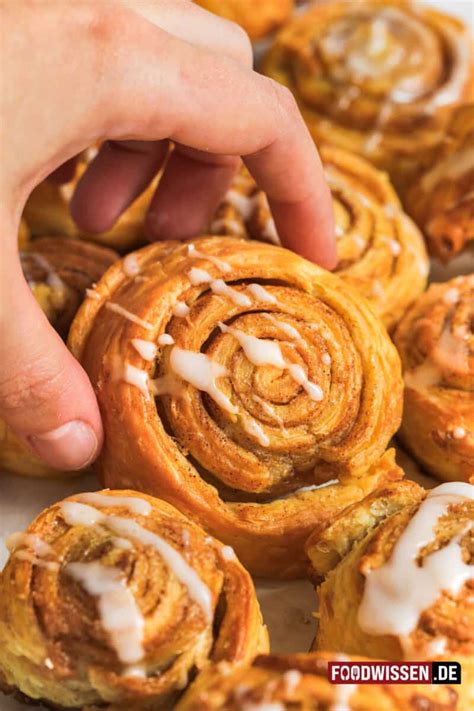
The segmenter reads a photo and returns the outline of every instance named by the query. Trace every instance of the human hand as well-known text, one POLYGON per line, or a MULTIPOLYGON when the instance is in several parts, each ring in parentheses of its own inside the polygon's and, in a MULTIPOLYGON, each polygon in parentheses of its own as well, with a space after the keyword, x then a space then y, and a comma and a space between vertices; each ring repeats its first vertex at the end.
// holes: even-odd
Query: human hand
POLYGON ((236 25, 209 14, 186 0, 124 0, 72 3, 53 0, 8 0, 2 5, 3 87, 1 101, 2 132, 1 209, 2 288, 0 334, 0 414, 22 440, 50 465, 59 469, 79 469, 91 462, 99 452, 103 435, 97 403, 89 379, 42 314, 23 277, 17 251, 17 233, 21 211, 31 190, 44 178, 59 168, 64 175, 74 157, 88 146, 109 138, 79 183, 70 207, 81 228, 93 231, 107 230, 161 168, 171 139, 176 145, 147 216, 146 228, 151 239, 192 237, 207 225, 241 157, 267 195, 283 244, 327 267, 335 264, 330 196, 316 151, 289 91, 252 71, 251 47, 245 35, 236 25))

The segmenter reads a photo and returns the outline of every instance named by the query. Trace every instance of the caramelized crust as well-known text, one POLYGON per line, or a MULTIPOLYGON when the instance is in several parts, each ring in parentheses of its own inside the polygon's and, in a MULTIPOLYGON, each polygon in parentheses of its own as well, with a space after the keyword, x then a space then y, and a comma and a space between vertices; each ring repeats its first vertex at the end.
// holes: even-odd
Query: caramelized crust
POLYGON ((331 142, 342 148, 362 155, 389 172, 397 188, 405 189, 407 180, 435 155, 455 106, 473 97, 472 51, 469 33, 460 20, 431 9, 424 4, 400 0, 340 0, 336 2, 315 2, 307 12, 296 18, 278 34, 262 65, 263 72, 289 87, 297 99, 308 126, 316 142, 331 142))
POLYGON ((0 686, 7 693, 19 692, 53 707, 147 710, 169 709, 191 680, 211 662, 243 663, 269 648, 251 578, 231 552, 165 502, 130 491, 99 491, 100 502, 81 499, 78 494, 43 511, 20 538, 11 541, 11 556, 0 577, 0 686), (136 643, 129 630, 141 632, 141 657, 134 666, 124 659, 136 643), (202 595, 201 588, 207 591, 210 617, 202 595), (89 512, 101 518, 94 524, 89 512), (71 512, 71 505, 83 508, 71 512), (130 604, 138 611, 131 615, 130 604))
POLYGON ((443 480, 470 480, 474 472, 474 275, 456 278, 441 284, 433 284, 414 304, 400 323, 395 333, 394 340, 402 360, 405 382, 404 411, 402 425, 399 435, 405 445, 419 462, 436 477, 443 480))
POLYGON ((384 480, 401 475, 393 461, 378 463, 401 416, 399 360, 386 332, 365 301, 337 278, 285 249, 251 241, 215 237, 184 244, 157 243, 135 254, 137 276, 127 276, 122 262, 111 268, 75 318, 69 344, 88 372, 98 396, 106 432, 106 444, 97 466, 106 486, 129 486, 160 495, 193 517, 215 535, 235 547, 243 562, 256 574, 287 577, 303 574, 305 567, 303 543, 316 524, 364 496, 384 480), (137 338, 151 342, 152 360, 141 358, 131 341, 137 338), (176 370, 177 359, 192 363, 185 377, 176 370), (190 277, 204 278, 204 282, 193 284, 190 277), (185 315, 175 312, 185 304, 185 315))

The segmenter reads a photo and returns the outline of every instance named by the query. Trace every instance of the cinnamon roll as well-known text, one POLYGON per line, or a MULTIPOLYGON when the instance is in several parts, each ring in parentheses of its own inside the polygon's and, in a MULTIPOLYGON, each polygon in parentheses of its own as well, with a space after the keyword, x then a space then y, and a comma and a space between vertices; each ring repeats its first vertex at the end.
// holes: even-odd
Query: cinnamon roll
POLYGON ((232 550, 215 540, 165 502, 130 491, 105 491, 73 496, 43 511, 24 533, 15 534, 9 538, 10 558, 0 577, 0 687, 7 693, 19 692, 28 698, 61 708, 155 709, 169 709, 191 680, 211 662, 245 663, 269 646, 251 579, 232 550))
POLYGON ((430 253, 442 261, 447 262, 463 249, 467 243, 474 241, 474 103, 459 108, 455 113, 448 130, 448 134, 440 147, 434 164, 416 176, 406 198, 406 206, 423 231, 426 236, 430 253))
POLYGON ((66 339, 73 318, 84 298, 88 287, 92 286, 119 257, 115 251, 104 247, 74 239, 62 239, 58 237, 44 237, 31 242, 28 249, 20 253, 23 272, 37 301, 53 326, 62 338, 66 339))
POLYGON ((349 508, 326 525, 320 526, 309 539, 306 546, 315 580, 324 580, 318 588, 319 606, 319 625, 314 647, 388 659, 457 660, 462 664, 463 684, 459 688, 461 708, 467 711, 474 706, 474 561, 473 552, 474 486, 463 482, 449 482, 427 491, 413 482, 402 481, 385 486, 349 508))
POLYGON ((142 194, 125 210, 111 229, 101 233, 90 233, 80 230, 72 218, 69 208, 69 204, 79 179, 86 169, 89 162, 86 155, 79 161, 74 178, 70 182, 59 185, 48 180, 43 181, 33 191, 29 197, 25 206, 23 216, 31 232, 32 237, 55 236, 80 238, 86 241, 90 241, 125 252, 136 248, 146 243, 143 227, 146 212, 152 196, 157 186, 158 178, 154 180, 142 194))
POLYGON ((107 272, 78 312, 70 333, 69 345, 88 373, 98 395, 107 439, 97 467, 106 486, 131 487, 161 496, 197 520, 212 533, 235 548, 243 563, 255 574, 284 577, 301 575, 305 568, 303 543, 319 519, 328 517, 374 488, 381 479, 401 476, 399 469, 389 457, 378 463, 400 420, 401 386, 398 356, 385 330, 366 302, 335 276, 281 247, 226 237, 211 237, 184 243, 157 243, 128 256, 107 272))
MULTIPOLYGON (((63 338, 67 337, 70 324, 89 287, 102 276, 106 269, 118 259, 118 254, 107 248, 78 240, 45 237, 35 240, 28 244, 28 248, 20 253, 24 275, 35 297, 51 324, 63 338)), ((52 469, 39 460, 11 430, 0 417, 0 467, 15 473, 31 476, 64 476, 65 473, 52 469)))
POLYGON ((433 475, 444 480, 468 480, 474 476, 474 274, 455 278, 445 283, 432 285, 409 310, 398 326, 393 338, 401 356, 404 373, 405 388, 403 420, 399 435, 403 443, 416 459, 433 475))
MULTIPOLYGON (((352 285, 368 299, 388 329, 392 330, 408 307, 425 290, 429 267, 429 262, 421 233, 401 208, 399 200, 386 175, 352 153, 328 145, 319 147, 327 181, 332 192, 336 229, 338 261, 335 271, 344 281, 352 285)), ((209 233, 231 235, 278 243, 278 238, 265 193, 258 188, 246 169, 242 168, 228 191, 209 228, 209 233)))
POLYGON ((328 666, 332 662, 372 661, 359 657, 349 657, 340 654, 318 653, 285 655, 264 655, 257 657, 252 665, 241 665, 231 668, 225 664, 216 665, 202 674, 178 704, 176 711, 301 711, 305 710, 352 711, 402 711, 421 709, 436 711, 461 711, 462 707, 456 686, 417 684, 391 686, 379 684, 333 684, 328 681, 328 666))
POLYGON ((319 625, 314 647, 388 659, 444 659, 461 661, 463 676, 463 708, 472 708, 474 684, 474 560, 473 556, 474 486, 463 482, 445 483, 427 492, 413 482, 403 481, 388 485, 347 509, 326 525, 320 526, 308 540, 307 549, 315 578, 323 581, 318 589, 319 605, 319 625))
POLYGON ((469 33, 460 20, 433 10, 421 3, 404 0, 340 0, 335 2, 317 3, 281 31, 263 61, 263 71, 290 88, 296 97, 311 132, 317 142, 329 142, 362 155, 389 172, 397 187, 402 187, 422 162, 432 156, 443 136, 454 105, 473 98, 472 50, 469 33))
POLYGON ((253 41, 263 37, 282 25, 287 21, 291 14, 294 4, 293 0, 259 0, 256 4, 255 0, 194 0, 197 4, 214 13, 239 24, 247 33, 253 41))
POLYGON ((225 235, 243 238, 251 238, 275 244, 280 244, 273 218, 271 214, 266 195, 263 191, 259 189, 254 180, 243 164, 235 176, 230 187, 212 219, 208 230, 209 234, 219 236, 225 235))

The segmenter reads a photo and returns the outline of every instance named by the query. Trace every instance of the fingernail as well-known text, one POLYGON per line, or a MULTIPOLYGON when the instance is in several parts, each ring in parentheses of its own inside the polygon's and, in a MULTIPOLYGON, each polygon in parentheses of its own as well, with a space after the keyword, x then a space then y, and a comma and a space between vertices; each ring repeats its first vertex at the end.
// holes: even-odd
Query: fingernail
POLYGON ((93 429, 87 423, 75 419, 55 429, 39 435, 33 435, 28 438, 31 447, 38 456, 52 466, 61 470, 77 470, 85 467, 92 462, 97 453, 98 445, 98 439, 93 429))

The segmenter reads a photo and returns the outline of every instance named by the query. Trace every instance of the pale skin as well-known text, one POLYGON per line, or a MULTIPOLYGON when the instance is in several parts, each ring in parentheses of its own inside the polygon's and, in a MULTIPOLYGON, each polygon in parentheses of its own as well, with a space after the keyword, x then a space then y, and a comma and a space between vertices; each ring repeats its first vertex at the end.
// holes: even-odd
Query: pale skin
POLYGON ((204 230, 242 158, 262 189, 266 190, 283 245, 330 269, 336 261, 330 195, 323 176, 320 160, 290 92, 253 71, 250 41, 239 27, 204 11, 187 0, 83 0, 5 0, 0 4, 2 43, 0 210, 1 226, 0 415, 29 447, 49 465, 64 470, 79 469, 93 461, 102 446, 103 434, 98 405, 88 377, 49 324, 36 303, 23 276, 18 256, 17 235, 21 212, 31 190, 54 170, 56 179, 66 179, 75 155, 98 141, 108 140, 82 179, 70 204, 73 217, 81 228, 96 232, 109 228, 160 169, 170 139, 178 145, 149 208, 145 227, 150 239, 189 238, 204 230))

